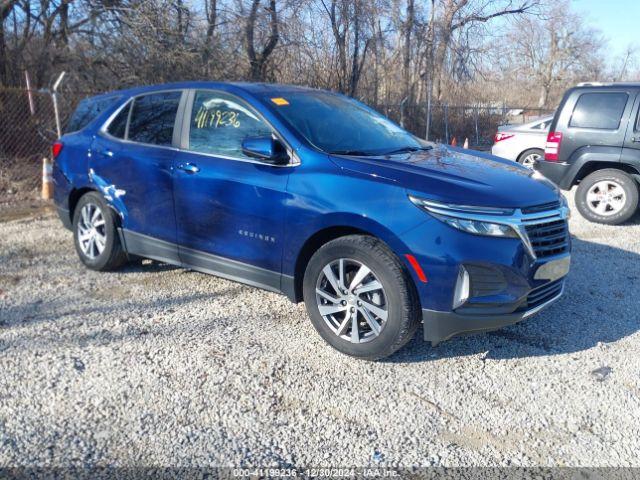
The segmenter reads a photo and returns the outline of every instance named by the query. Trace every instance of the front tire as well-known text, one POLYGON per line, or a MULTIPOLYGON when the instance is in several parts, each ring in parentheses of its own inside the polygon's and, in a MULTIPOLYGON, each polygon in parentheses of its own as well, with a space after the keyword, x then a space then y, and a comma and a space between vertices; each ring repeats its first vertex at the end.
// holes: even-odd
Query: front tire
POLYGON ((127 263, 127 255, 122 247, 116 226, 114 213, 98 192, 89 192, 81 197, 74 211, 73 223, 74 243, 80 259, 84 265, 93 270, 102 271, 114 270, 127 263))
POLYGON ((329 242, 320 248, 312 257, 305 271, 303 290, 305 304, 313 325, 326 342, 339 351, 348 355, 370 360, 376 360, 390 355, 402 347, 412 338, 420 324, 420 308, 415 287, 406 269, 384 243, 373 237, 361 235, 349 235, 329 242))
POLYGON ((576 206, 583 217, 592 222, 613 225, 617 225, 623 223, 631 218, 638 208, 638 186, 635 180, 625 172, 615 169, 603 169, 590 174, 581 181, 575 195, 576 206))

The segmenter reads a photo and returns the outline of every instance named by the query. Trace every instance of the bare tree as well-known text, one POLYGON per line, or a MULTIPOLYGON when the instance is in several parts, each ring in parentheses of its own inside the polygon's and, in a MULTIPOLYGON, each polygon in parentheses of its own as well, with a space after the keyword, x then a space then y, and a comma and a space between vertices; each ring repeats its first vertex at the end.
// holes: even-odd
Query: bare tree
POLYGON ((539 95, 537 103, 538 107, 545 107, 549 105, 551 91, 558 85, 565 85, 589 73, 597 59, 597 53, 605 43, 600 34, 592 29, 585 27, 580 17, 570 12, 568 1, 564 0, 556 3, 544 18, 524 17, 517 19, 509 37, 514 55, 510 59, 513 65, 525 70, 538 86, 539 95))
POLYGON ((252 80, 265 80, 265 70, 268 59, 278 43, 279 37, 278 17, 276 7, 276 0, 269 0, 269 5, 267 9, 269 18, 268 23, 269 35, 265 43, 260 52, 257 52, 255 42, 256 24, 258 20, 258 10, 262 0, 252 0, 251 6, 245 29, 245 46, 250 66, 249 71, 249 78, 252 80))
POLYGON ((12 12, 18 0, 0 0, 0 84, 6 84, 8 81, 8 63, 4 25, 6 20, 12 12))

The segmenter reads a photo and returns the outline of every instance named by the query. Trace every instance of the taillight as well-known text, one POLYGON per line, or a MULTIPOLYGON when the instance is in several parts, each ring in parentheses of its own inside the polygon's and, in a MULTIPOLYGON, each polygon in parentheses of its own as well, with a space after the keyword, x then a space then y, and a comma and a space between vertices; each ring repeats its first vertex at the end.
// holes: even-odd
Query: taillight
POLYGON ((511 138, 515 136, 515 134, 511 133, 507 133, 499 132, 495 134, 494 139, 494 143, 497 143, 504 140, 511 138))
POLYGON ((51 148, 53 159, 56 159, 62 150, 63 146, 63 143, 58 141, 53 144, 51 148))
POLYGON ((559 159, 559 152, 562 139, 563 135, 561 132, 556 132, 550 131, 547 137, 547 140, 545 148, 545 153, 544 157, 545 161, 557 162, 559 159))

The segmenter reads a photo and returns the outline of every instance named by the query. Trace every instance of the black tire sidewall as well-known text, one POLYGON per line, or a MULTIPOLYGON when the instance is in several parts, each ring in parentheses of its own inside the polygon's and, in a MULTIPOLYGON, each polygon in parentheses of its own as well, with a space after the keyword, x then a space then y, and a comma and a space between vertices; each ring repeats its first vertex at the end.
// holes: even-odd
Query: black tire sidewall
MULTIPOLYGON (((408 285, 398 285, 397 281, 399 277, 406 279, 400 263, 393 257, 391 252, 384 258, 364 249, 349 241, 351 237, 343 237, 326 245, 316 252, 308 264, 304 277, 303 294, 308 313, 315 328, 325 341, 339 351, 348 355, 368 359, 377 359, 388 355, 399 348, 398 344, 401 339, 410 307, 409 303, 413 301, 410 294, 408 285), (371 269, 383 286, 386 298, 388 314, 386 323, 379 336, 368 342, 357 344, 352 343, 337 336, 328 326, 318 310, 315 291, 317 280, 324 266, 340 258, 348 258, 361 262, 371 269)), ((372 237, 370 241, 377 242, 372 237)))
POLYGON ((617 225, 623 223, 631 218, 635 213, 638 207, 638 188, 637 184, 633 178, 624 172, 612 169, 604 169, 606 170, 597 171, 589 175, 581 181, 575 195, 575 201, 577 209, 583 217, 592 222, 613 225, 617 225), (619 184, 624 189, 627 201, 621 211, 611 216, 605 216, 599 215, 591 210, 587 203, 586 197, 589 190, 595 183, 607 180, 613 181, 619 184))
POLYGON ((82 263, 89 268, 95 270, 102 270, 107 269, 113 252, 116 247, 116 242, 119 242, 117 228, 116 230, 113 214, 111 209, 100 195, 96 192, 89 192, 81 197, 74 210, 73 223, 73 228, 74 244, 79 257, 82 263), (88 258, 81 249, 78 238, 78 224, 82 208, 89 203, 95 204, 101 209, 105 222, 105 231, 106 239, 105 248, 101 254, 94 259, 88 258))

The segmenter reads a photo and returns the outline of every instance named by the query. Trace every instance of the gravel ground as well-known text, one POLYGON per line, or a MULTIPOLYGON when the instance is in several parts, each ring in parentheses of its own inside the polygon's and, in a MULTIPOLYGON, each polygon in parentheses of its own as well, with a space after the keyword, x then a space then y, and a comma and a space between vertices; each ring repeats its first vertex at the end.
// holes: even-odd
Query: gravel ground
POLYGON ((570 224, 574 238, 573 263, 564 298, 548 310, 520 324, 491 334, 461 337, 432 348, 418 337, 390 360, 375 363, 353 360, 330 349, 316 334, 301 305, 293 305, 283 297, 210 276, 147 261, 117 273, 96 273, 83 268, 77 259, 70 234, 51 213, 0 223, 0 467, 19 466, 309 466, 640 466, 640 330, 638 290, 640 286, 640 222, 618 228, 589 224, 575 212, 570 224))

